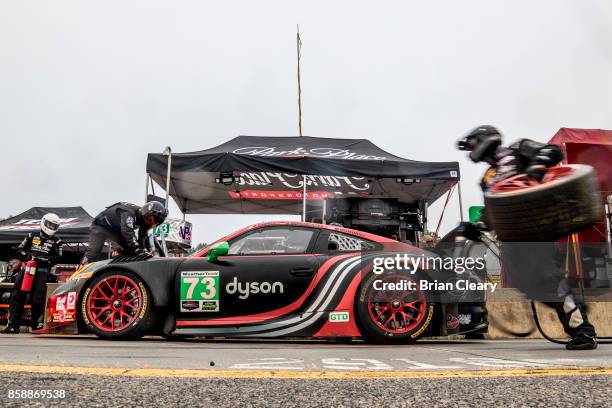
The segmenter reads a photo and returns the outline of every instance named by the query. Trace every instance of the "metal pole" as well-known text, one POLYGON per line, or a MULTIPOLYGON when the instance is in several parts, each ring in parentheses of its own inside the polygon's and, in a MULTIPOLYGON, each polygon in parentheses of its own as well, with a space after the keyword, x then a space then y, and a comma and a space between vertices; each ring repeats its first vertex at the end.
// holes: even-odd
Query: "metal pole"
POLYGON ((306 196, 307 192, 306 187, 306 175, 303 175, 303 200, 302 217, 302 221, 306 222, 306 196))
POLYGON ((464 217, 462 196, 461 190, 460 181, 457 181, 458 190, 458 194, 460 211, 460 221, 462 222, 464 221, 464 217))
POLYGON ((604 207, 605 208, 606 226, 607 231, 606 236, 606 240, 609 244, 610 243, 612 242, 612 195, 611 195, 607 197, 607 202, 604 207))
POLYGON ((608 257, 612 258, 612 195, 607 197, 607 203, 605 203, 605 209, 606 227, 607 255, 608 257))
MULTIPOLYGON (((163 256, 166 257, 168 257, 168 249, 163 228, 160 228, 160 234, 162 245, 163 256)), ((168 224, 168 228, 170 229, 170 224, 168 224)))
POLYGON ((299 25, 297 25, 297 36, 296 40, 297 52, 297 70, 298 92, 298 118, 299 136, 303 136, 302 129, 302 114, 301 91, 301 75, 300 70, 301 48, 301 40, 299 30, 299 25))
POLYGON ((163 153, 163 154, 168 156, 168 161, 166 179, 166 191, 165 204, 165 208, 168 209, 169 201, 170 189, 171 171, 171 167, 172 151, 170 146, 167 146, 163 153))
POLYGON ((148 173, 146 173, 146 183, 145 194, 145 198, 144 202, 146 203, 148 201, 149 189, 149 184, 150 174, 148 173))
POLYGON ((427 203, 424 203, 423 210, 422 218, 423 224, 423 233, 426 234, 428 233, 427 224, 428 211, 428 207, 427 203))
POLYGON ((324 197, 323 201, 322 212, 322 224, 326 224, 326 219, 325 221, 326 215, 326 200, 324 197))

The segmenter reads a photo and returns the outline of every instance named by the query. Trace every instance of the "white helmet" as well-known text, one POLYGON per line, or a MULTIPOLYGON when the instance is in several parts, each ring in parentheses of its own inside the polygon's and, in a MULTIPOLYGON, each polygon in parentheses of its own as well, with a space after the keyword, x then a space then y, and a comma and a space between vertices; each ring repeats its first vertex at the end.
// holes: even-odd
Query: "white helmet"
POLYGON ((42 231, 49 236, 53 236, 57 231, 60 225, 60 219, 57 214, 52 213, 48 213, 42 217, 40 226, 42 231))

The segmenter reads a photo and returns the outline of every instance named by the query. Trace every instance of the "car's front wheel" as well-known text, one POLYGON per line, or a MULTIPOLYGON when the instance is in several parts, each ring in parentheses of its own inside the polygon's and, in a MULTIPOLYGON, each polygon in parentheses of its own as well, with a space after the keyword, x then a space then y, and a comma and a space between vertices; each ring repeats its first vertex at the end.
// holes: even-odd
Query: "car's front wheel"
POLYGON ((360 328, 366 340, 378 343, 413 343, 425 334, 433 318, 435 310, 435 303, 429 302, 422 290, 418 289, 416 274, 408 276, 396 273, 381 275, 371 274, 364 281, 361 287, 357 301, 356 309, 360 328), (408 289, 394 290, 381 289, 389 284, 397 288, 399 283, 409 281, 417 286, 413 291, 408 289))
POLYGON ((151 299, 150 292, 142 280, 133 273, 121 271, 108 271, 94 278, 87 286, 79 304, 82 317, 87 329, 102 338, 122 340, 137 339, 147 334, 154 324, 154 309, 151 299))

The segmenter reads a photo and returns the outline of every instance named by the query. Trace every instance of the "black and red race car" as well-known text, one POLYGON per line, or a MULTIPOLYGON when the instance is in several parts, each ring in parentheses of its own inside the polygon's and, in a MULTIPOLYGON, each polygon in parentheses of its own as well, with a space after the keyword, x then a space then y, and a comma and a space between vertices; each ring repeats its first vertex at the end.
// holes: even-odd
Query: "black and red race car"
POLYGON ((182 258, 118 258, 87 265, 54 291, 47 303, 47 332, 59 332, 72 328, 80 333, 91 332, 106 339, 134 339, 148 334, 175 337, 197 336, 274 338, 281 337, 355 337, 377 342, 410 343, 425 335, 446 334, 449 328, 456 333, 487 331, 486 310, 483 302, 442 303, 418 288, 411 290, 396 285, 397 290, 382 290, 382 284, 418 279, 424 273, 387 272, 383 274, 373 273, 372 256, 406 254, 421 256, 427 252, 413 246, 361 231, 328 225, 299 222, 271 222, 253 225, 221 239, 193 256, 182 258))

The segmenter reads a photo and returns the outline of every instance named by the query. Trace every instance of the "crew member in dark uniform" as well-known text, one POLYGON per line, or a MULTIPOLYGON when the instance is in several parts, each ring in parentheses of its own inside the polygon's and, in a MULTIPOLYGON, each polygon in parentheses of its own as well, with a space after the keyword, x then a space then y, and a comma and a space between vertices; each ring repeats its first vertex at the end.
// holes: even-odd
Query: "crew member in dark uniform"
POLYGON ((25 268, 21 269, 17 276, 9 303, 9 313, 8 326, 1 332, 15 334, 19 333, 24 307, 29 294, 31 299, 31 329, 36 330, 42 328, 42 322, 39 322, 44 310, 46 294, 46 287, 48 272, 51 267, 56 264, 62 254, 62 242, 55 234, 59 228, 60 220, 56 214, 50 213, 41 218, 41 231, 34 233, 30 233, 18 247, 19 257, 24 263, 32 260, 36 261, 36 270, 30 292, 21 290, 25 272, 25 268))
MULTIPOLYGON (((555 309, 565 331, 571 338, 565 348, 572 350, 587 350, 596 348, 595 330, 587 318, 585 305, 577 301, 571 290, 561 266, 562 262, 555 242, 538 242, 535 238, 531 243, 511 242, 501 242, 502 261, 505 269, 509 274, 511 282, 531 299, 543 301, 547 305, 555 309)), ((468 157, 474 162, 486 162, 490 166, 481 181, 481 190, 486 191, 496 183, 519 174, 525 173, 540 181, 548 168, 556 165, 563 160, 563 153, 558 145, 546 144, 524 138, 506 147, 502 147, 502 135, 495 127, 486 125, 476 128, 458 142, 458 149, 470 152, 468 157)), ((486 207, 483 213, 484 222, 486 223, 487 214, 486 207)))
POLYGON ((112 205, 96 216, 90 228, 89 246, 81 264, 97 261, 102 258, 102 250, 107 240, 115 243, 120 246, 122 255, 134 255, 146 253, 147 249, 143 244, 146 240, 148 230, 164 222, 168 213, 166 208, 159 202, 151 201, 141 207, 131 203, 121 202, 112 205))

